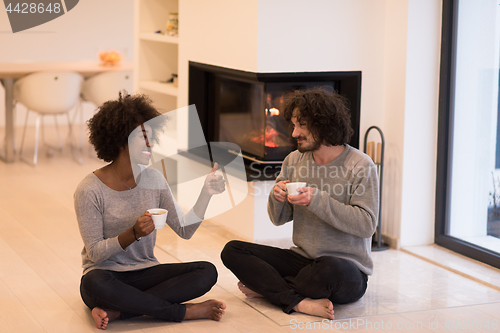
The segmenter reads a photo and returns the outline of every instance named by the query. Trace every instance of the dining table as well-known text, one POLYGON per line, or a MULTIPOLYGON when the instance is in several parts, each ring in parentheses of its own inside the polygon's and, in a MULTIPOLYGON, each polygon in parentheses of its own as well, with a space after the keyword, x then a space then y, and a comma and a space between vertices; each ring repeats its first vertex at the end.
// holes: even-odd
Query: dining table
POLYGON ((129 61, 124 61, 111 65, 96 61, 74 61, 72 62, 0 62, 0 81, 4 88, 5 94, 5 136, 3 145, 3 149, 0 149, 0 160, 12 164, 15 160, 16 149, 15 145, 14 114, 14 85, 17 79, 34 72, 47 71, 55 72, 56 71, 65 71, 76 72, 80 74, 85 78, 90 77, 99 73, 109 71, 133 70, 133 62, 129 61))

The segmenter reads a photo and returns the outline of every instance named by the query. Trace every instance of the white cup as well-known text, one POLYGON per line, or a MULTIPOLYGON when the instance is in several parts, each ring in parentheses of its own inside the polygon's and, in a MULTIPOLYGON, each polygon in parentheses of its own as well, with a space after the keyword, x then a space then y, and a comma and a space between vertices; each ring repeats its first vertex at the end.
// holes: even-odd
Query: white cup
POLYGON ((300 194, 297 190, 299 188, 306 187, 306 182, 292 182, 290 183, 286 183, 286 187, 288 195, 292 196, 300 194))
POLYGON ((167 217, 168 213, 168 210, 164 209, 156 208, 158 209, 149 209, 148 212, 152 214, 152 218, 155 225, 155 229, 161 229, 165 227, 167 217))

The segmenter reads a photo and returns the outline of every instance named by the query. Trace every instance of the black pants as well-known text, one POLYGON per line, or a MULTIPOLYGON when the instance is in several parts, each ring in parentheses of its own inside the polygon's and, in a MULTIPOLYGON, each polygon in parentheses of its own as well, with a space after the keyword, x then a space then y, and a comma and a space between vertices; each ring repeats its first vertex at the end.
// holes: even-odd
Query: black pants
POLYGON ((314 260, 306 258, 290 250, 239 241, 232 241, 227 243, 221 254, 224 265, 234 273, 238 279, 250 289, 260 294, 272 303, 281 307, 285 313, 291 313, 294 306, 307 297, 314 299, 327 298, 335 304, 344 304, 356 301, 364 295, 367 285, 367 275, 362 272, 350 261, 330 256, 320 257, 314 260))
POLYGON ((187 308, 182 303, 201 296, 210 290, 217 280, 217 271, 213 264, 206 262, 193 262, 188 263, 162 264, 148 268, 134 271, 120 272, 96 269, 89 272, 82 277, 80 290, 83 301, 90 308, 98 307, 113 310, 121 311, 121 320, 141 315, 147 315, 168 321, 182 322, 187 308))

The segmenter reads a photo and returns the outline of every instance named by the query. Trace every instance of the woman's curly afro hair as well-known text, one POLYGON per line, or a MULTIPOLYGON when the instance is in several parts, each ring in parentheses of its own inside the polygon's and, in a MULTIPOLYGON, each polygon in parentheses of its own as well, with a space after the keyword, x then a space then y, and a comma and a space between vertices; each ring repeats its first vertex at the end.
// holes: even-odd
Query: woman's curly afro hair
MULTIPOLYGON (((128 145, 128 137, 133 130, 142 124, 162 114, 153 106, 151 100, 145 95, 130 95, 124 91, 120 93, 118 99, 105 102, 99 107, 98 112, 87 122, 90 134, 89 140, 94 147, 99 158, 107 162, 111 162, 117 158, 121 150, 128 145)), ((153 131, 152 141, 158 140, 155 133, 157 131, 153 131)))
POLYGON ((288 101, 284 110, 284 118, 289 121, 296 115, 299 123, 305 121, 308 129, 316 140, 327 146, 337 146, 349 143, 350 139, 354 132, 351 125, 350 113, 348 100, 344 97, 334 92, 330 92, 322 88, 313 88, 315 89, 296 91, 288 101), (293 113, 297 108, 297 114, 293 113))

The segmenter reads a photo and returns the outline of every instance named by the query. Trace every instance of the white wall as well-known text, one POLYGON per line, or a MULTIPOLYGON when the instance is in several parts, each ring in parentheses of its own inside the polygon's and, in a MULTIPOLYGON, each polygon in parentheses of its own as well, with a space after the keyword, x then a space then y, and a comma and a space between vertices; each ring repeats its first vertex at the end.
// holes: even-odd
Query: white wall
MULTIPOLYGON (((85 0, 79 2, 72 10, 54 20, 33 28, 17 33, 12 33, 6 11, 0 9, 0 62, 56 62, 79 61, 97 61, 99 50, 112 49, 119 50, 126 53, 126 60, 132 61, 133 51, 133 0, 85 0)), ((4 126, 4 93, 3 88, 0 84, 0 127, 4 126)), ((24 125, 25 109, 20 105, 17 114, 16 122, 18 126, 24 125)), ((90 115, 94 107, 86 103, 86 114, 90 115)))
POLYGON ((384 34, 385 0, 327 0, 303 1, 299 0, 287 1, 285 6, 281 0, 260 0, 258 11, 258 25, 257 72, 344 71, 362 71, 361 124, 360 132, 362 138, 366 129, 372 125, 381 125, 383 110, 383 84, 384 34))
POLYGON ((408 24, 404 121, 402 192, 401 217, 401 246, 432 244, 434 239, 436 167, 437 151, 437 126, 441 37, 441 14, 442 4, 440 0, 408 0, 408 24))
POLYGON ((384 74, 382 83, 384 87, 383 118, 382 128, 386 141, 384 161, 384 176, 382 190, 383 194, 381 223, 383 235, 387 235, 392 238, 399 239, 401 226, 402 165, 403 156, 405 105, 407 24, 408 20, 408 1, 394 0, 387 0, 385 16, 384 65, 384 74))
POLYGON ((188 61, 193 61, 247 71, 255 72, 257 68, 257 29, 258 25, 257 14, 257 0, 234 1, 226 0, 199 1, 195 0, 179 0, 179 84, 178 107, 182 107, 188 105, 188 61))
POLYGON ((97 60, 98 48, 128 48, 128 61, 132 58, 133 10, 133 0, 85 0, 79 2, 73 9, 60 17, 44 24, 24 31, 12 34, 6 11, 0 10, 0 43, 2 51, 0 53, 0 62, 15 62, 34 61, 47 62, 85 60, 97 60))

